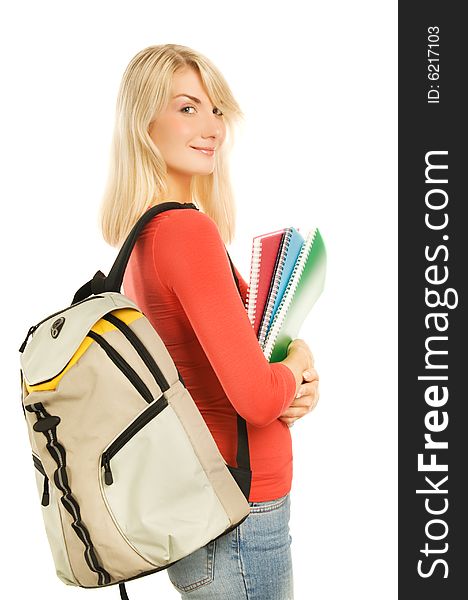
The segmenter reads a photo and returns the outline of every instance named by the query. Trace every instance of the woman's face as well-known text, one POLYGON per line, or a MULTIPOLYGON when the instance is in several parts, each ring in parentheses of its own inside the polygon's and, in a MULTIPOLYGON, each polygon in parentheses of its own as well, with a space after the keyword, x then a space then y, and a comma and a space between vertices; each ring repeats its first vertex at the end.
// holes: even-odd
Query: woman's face
POLYGON ((173 74, 171 96, 167 108, 154 119, 149 128, 149 135, 162 154, 166 164, 168 173, 170 179, 191 179, 192 175, 204 175, 212 173, 215 165, 215 156, 224 140, 226 133, 226 128, 221 110, 213 106, 208 97, 199 74, 192 68, 186 68, 173 74), (205 152, 195 148, 204 148, 205 152))

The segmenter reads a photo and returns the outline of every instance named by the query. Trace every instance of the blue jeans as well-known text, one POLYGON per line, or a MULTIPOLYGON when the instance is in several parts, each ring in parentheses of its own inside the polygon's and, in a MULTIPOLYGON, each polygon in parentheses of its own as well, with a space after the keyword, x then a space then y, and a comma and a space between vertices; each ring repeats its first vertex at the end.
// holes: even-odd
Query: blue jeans
POLYGON ((191 600, 293 600, 293 575, 291 551, 291 537, 289 531, 290 505, 290 493, 280 498, 263 502, 249 502, 251 511, 247 519, 232 531, 209 543, 166 569, 171 582, 184 598, 191 600))

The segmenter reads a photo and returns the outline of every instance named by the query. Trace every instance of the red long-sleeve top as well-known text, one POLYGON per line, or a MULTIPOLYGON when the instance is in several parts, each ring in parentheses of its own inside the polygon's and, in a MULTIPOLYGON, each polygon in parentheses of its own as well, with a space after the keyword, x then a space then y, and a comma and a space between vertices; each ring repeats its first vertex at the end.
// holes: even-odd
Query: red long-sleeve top
POLYGON ((292 442, 289 426, 277 419, 292 402, 296 388, 295 376, 285 364, 268 362, 261 349, 245 308, 247 285, 235 267, 241 290, 242 298, 237 290, 224 244, 214 221, 203 212, 193 209, 171 209, 156 216, 144 227, 132 252, 123 281, 123 293, 138 305, 161 337, 180 373, 186 386, 202 415, 223 457, 228 464, 236 466, 237 436, 237 411, 247 422, 252 478, 249 501, 265 501, 281 497, 290 491, 292 482, 292 442))

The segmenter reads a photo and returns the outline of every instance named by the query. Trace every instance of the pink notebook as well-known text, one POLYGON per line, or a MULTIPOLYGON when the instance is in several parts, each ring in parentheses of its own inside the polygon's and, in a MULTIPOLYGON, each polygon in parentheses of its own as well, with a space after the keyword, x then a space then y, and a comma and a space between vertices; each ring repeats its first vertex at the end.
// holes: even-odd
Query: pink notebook
POLYGON ((268 298, 270 287, 274 272, 277 258, 285 228, 279 230, 253 237, 250 278, 246 301, 246 306, 249 318, 257 337, 266 303, 268 298))

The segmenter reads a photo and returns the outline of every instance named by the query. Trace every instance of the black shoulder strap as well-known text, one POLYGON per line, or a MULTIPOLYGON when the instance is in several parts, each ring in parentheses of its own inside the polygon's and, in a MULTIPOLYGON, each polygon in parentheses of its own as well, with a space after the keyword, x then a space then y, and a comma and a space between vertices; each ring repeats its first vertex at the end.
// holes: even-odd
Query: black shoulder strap
POLYGON ((101 271, 97 271, 93 278, 79 289, 73 298, 72 305, 94 294, 98 294, 105 291, 111 291, 120 292, 125 270, 134 246, 141 231, 148 222, 159 213, 172 209, 191 209, 200 210, 192 203, 166 202, 155 206, 145 212, 134 225, 122 246, 107 277, 101 271))
MULTIPOLYGON (((132 250, 140 233, 147 223, 158 214, 167 210, 174 209, 191 209, 200 210, 192 203, 165 202, 155 206, 144 213, 136 223, 130 232, 121 248, 113 265, 107 277, 100 271, 97 271, 93 278, 79 289, 76 293, 73 299, 72 304, 83 300, 91 295, 100 293, 104 291, 115 291, 120 293, 124 275, 132 250)), ((230 256, 226 249, 234 279, 239 292, 241 294, 238 280, 230 256)))

